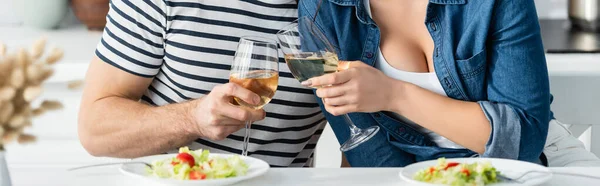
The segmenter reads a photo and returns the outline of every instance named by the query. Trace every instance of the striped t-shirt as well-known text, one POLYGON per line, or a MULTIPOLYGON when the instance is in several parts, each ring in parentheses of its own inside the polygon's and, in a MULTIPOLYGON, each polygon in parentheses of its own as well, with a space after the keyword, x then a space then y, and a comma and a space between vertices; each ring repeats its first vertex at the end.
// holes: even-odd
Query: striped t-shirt
MULTIPOLYGON (((105 62, 124 71, 135 75, 154 79, 142 98, 143 102, 157 106, 184 101, 201 97, 209 93, 214 86, 228 82, 230 67, 240 36, 257 36, 275 39, 275 33, 297 18, 296 0, 112 0, 103 37, 96 50, 96 55, 105 62)), ((278 89, 272 101, 263 108, 267 111, 266 119, 253 124, 248 150, 250 156, 265 160, 273 167, 292 166, 296 167, 311 166, 314 149, 326 123, 311 89, 303 87, 291 74, 283 59, 280 58, 280 76, 278 89)), ((189 145, 193 149, 209 149, 213 152, 241 154, 244 132, 240 130, 220 142, 201 138, 189 145)))

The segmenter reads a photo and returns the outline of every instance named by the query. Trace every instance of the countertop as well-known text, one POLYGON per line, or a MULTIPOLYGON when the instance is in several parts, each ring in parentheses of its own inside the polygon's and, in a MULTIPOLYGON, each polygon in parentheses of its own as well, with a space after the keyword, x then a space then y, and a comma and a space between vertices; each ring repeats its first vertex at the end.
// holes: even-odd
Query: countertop
MULTIPOLYGON (((370 185, 387 186, 414 185, 402 180, 399 175, 403 168, 295 168, 272 168, 266 174, 251 180, 243 181, 233 186, 263 186, 267 185, 290 186, 300 186, 304 185, 319 186, 332 186, 336 185, 345 186, 366 186, 370 185)), ((13 168, 11 173, 15 186, 59 185, 65 186, 78 185, 99 186, 110 185, 114 186, 127 185, 158 185, 158 184, 137 179, 123 175, 114 167, 97 168, 72 172, 67 172, 63 167, 47 168, 31 168, 24 167, 20 168, 13 168)), ((574 186, 593 185, 598 185, 599 180, 560 175, 554 174, 551 180, 541 186, 561 186, 570 185, 574 186)), ((584 174, 594 176, 600 176, 600 168, 564 167, 566 168, 549 168, 554 172, 563 172, 584 174)))

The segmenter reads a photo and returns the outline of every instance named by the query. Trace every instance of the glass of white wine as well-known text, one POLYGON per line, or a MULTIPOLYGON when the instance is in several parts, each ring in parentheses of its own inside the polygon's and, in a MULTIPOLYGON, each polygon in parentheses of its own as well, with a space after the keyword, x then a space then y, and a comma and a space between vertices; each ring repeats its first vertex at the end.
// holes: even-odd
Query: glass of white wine
MULTIPOLYGON (((284 55, 285 61, 294 77, 301 82, 309 79, 315 77, 344 70, 349 67, 350 62, 339 62, 335 46, 331 44, 325 36, 314 23, 315 22, 307 17, 302 17, 297 20, 277 33, 277 38, 281 49, 284 55)), ((340 148, 341 151, 348 151, 354 148, 373 137, 379 130, 379 126, 372 126, 365 129, 360 129, 355 125, 346 113, 343 116, 350 129, 350 137, 340 148)))
MULTIPOLYGON (((253 104, 247 103, 238 98, 234 98, 236 104, 237 104, 248 109, 260 109, 270 102, 270 101, 275 94, 278 84, 279 75, 278 50, 276 42, 270 39, 259 37, 242 37, 239 42, 237 50, 235 54, 233 63, 231 66, 229 81, 245 88, 260 96, 260 104, 253 104)), ((242 151, 243 156, 248 156, 248 145, 250 137, 250 131, 251 121, 246 121, 245 126, 245 133, 242 151)))

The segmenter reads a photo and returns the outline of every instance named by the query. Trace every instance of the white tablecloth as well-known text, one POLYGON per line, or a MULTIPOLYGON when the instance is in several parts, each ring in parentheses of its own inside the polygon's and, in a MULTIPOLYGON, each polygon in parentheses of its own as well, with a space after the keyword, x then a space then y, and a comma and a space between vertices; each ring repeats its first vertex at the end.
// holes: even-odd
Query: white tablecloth
MULTIPOLYGON (((390 186, 409 185, 397 175, 403 169, 399 168, 283 168, 274 168, 269 170, 266 174, 260 177, 237 184, 237 186, 305 186, 327 186, 367 185, 378 186, 390 186)), ((14 186, 30 186, 34 185, 55 186, 113 186, 152 185, 152 183, 139 182, 140 180, 122 175, 118 170, 117 166, 88 169, 71 172, 67 172, 65 167, 58 166, 38 167, 23 167, 19 166, 10 168, 12 178, 14 186)), ((587 186, 600 185, 600 180, 560 175, 556 173, 552 179, 543 186, 587 186)), ((574 167, 572 168, 550 168, 554 172, 559 172, 582 173, 596 176, 600 176, 600 168, 586 168, 574 167)))

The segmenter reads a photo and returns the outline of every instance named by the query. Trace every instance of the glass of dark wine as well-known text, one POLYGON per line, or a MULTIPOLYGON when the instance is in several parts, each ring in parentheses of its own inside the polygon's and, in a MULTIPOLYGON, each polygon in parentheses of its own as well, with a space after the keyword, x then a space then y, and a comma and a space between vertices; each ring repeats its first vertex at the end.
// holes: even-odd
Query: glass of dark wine
MULTIPOLYGON (((270 102, 276 91, 278 84, 279 75, 278 50, 276 42, 270 39, 259 37, 242 37, 239 42, 237 50, 234 57, 234 60, 231 66, 229 81, 239 85, 259 95, 261 100, 259 104, 253 104, 247 103, 238 98, 234 98, 236 104, 237 104, 248 109, 260 109, 270 102)), ((245 133, 242 151, 242 156, 248 156, 248 145, 250 137, 250 131, 251 121, 246 121, 245 126, 245 133)))
MULTIPOLYGON (((342 62, 338 60, 336 47, 330 42, 314 23, 313 20, 306 17, 302 17, 297 20, 277 33, 277 38, 285 59, 286 63, 294 77, 301 82, 309 79, 315 77, 344 70, 349 67, 350 62, 342 62)), ((350 137, 345 143, 341 145, 340 151, 348 151, 354 148, 373 137, 379 130, 379 126, 372 126, 365 129, 358 128, 351 120, 347 113, 343 116, 350 129, 350 137)))

